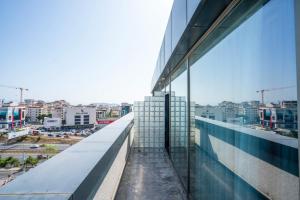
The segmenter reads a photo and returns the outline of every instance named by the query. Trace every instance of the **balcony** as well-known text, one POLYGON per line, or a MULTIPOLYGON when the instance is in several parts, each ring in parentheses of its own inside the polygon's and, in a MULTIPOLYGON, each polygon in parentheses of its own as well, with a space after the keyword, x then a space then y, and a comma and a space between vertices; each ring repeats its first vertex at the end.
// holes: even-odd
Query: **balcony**
MULTIPOLYGON (((24 174, 0 189, 0 199, 79 199, 187 199, 186 191, 177 174, 180 167, 174 165, 170 159, 169 154, 162 148, 137 148, 133 146, 134 141, 133 114, 131 113, 118 120, 24 174)), ((218 199, 244 199, 246 194, 247 199, 264 199, 268 198, 281 199, 294 199, 298 197, 298 152, 296 140, 276 135, 263 134, 258 131, 203 118, 196 116, 196 127, 199 131, 195 133, 195 147, 190 149, 191 153, 191 174, 190 179, 192 187, 190 189, 191 198, 218 199), (275 186, 280 179, 287 183, 279 189, 275 186)), ((176 155, 176 159, 182 163, 186 162, 185 152, 178 149, 171 149, 172 155, 176 155)))

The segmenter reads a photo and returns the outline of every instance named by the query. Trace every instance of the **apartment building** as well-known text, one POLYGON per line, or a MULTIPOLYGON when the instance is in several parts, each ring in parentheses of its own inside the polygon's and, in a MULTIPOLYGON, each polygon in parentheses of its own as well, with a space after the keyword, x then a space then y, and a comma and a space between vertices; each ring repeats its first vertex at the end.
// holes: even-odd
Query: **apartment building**
POLYGON ((41 121, 37 118, 41 115, 48 115, 49 113, 46 107, 43 106, 45 105, 31 105, 26 108, 27 113, 27 117, 25 118, 29 121, 28 122, 34 123, 39 122, 41 121))

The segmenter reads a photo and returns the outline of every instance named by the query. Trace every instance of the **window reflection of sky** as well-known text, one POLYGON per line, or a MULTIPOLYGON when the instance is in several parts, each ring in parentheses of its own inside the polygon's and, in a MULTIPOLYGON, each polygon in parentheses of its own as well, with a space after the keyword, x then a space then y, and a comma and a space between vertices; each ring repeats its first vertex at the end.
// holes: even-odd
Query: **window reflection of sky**
MULTIPOLYGON (((209 104, 214 105, 224 100, 238 102, 260 99, 260 94, 256 93, 257 90, 290 86, 296 86, 296 75, 294 25, 293 0, 283 1, 273 0, 266 5, 235 30, 210 51, 195 63, 191 68, 191 90, 192 100, 200 104, 209 104)), ((296 87, 292 88, 267 92, 265 95, 265 102, 276 102, 282 100, 296 100, 296 87)))

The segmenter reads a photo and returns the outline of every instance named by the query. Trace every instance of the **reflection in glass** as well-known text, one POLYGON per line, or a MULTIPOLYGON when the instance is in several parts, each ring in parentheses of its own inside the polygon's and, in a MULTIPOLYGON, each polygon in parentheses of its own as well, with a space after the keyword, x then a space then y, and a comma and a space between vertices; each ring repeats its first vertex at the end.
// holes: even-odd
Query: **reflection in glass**
MULTIPOLYGON (((294 5, 292 0, 281 1, 273 0, 268 3, 256 13, 225 38, 205 55, 196 61, 190 68, 190 101, 195 103, 195 120, 191 122, 191 131, 195 133, 195 150, 191 152, 191 174, 190 178, 191 194, 194 199, 261 199, 265 198, 280 199, 298 199, 299 190, 298 151, 297 103, 294 23, 294 5)), ((198 56, 194 54, 190 59, 198 56)))
POLYGON ((170 114, 170 156, 176 171, 180 178, 184 186, 187 187, 188 178, 187 175, 188 170, 187 153, 187 80, 186 63, 184 63, 177 72, 173 74, 172 78, 171 87, 170 114), (178 73, 180 75, 177 77, 178 73), (179 73, 183 71, 183 73, 179 73))

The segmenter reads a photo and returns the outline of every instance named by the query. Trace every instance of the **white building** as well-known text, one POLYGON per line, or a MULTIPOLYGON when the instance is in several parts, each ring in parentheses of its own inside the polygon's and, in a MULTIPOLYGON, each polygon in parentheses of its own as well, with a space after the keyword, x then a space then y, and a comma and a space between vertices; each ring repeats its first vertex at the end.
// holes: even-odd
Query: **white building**
POLYGON ((45 117, 44 120, 44 128, 52 130, 60 129, 62 125, 62 121, 61 118, 51 118, 45 117))
POLYGON ((63 121, 61 122, 65 121, 65 111, 66 111, 65 107, 55 107, 51 109, 51 114, 52 118, 59 118, 63 121))
POLYGON ((44 115, 48 114, 47 109, 46 110, 43 106, 39 106, 33 105, 35 106, 28 106, 27 109, 27 117, 29 122, 39 122, 38 117, 38 116, 43 115, 44 115))
POLYGON ((195 108, 195 115, 198 116, 215 120, 221 121, 225 121, 225 116, 224 109, 219 108, 221 107, 206 105, 208 106, 204 106, 196 105, 195 108))
POLYGON ((238 116, 243 118, 242 123, 245 124, 257 124, 259 121, 259 111, 258 113, 259 107, 259 102, 257 101, 253 101, 249 102, 243 102, 240 104, 239 105, 239 111, 238 116))
POLYGON ((107 118, 108 112, 109 109, 107 108, 101 107, 103 108, 97 108, 96 111, 96 119, 98 120, 107 118))
POLYGON ((66 122, 65 126, 69 127, 80 128, 89 127, 93 127, 96 123, 96 107, 86 106, 74 106, 72 107, 66 107, 65 110, 65 117, 66 122))

